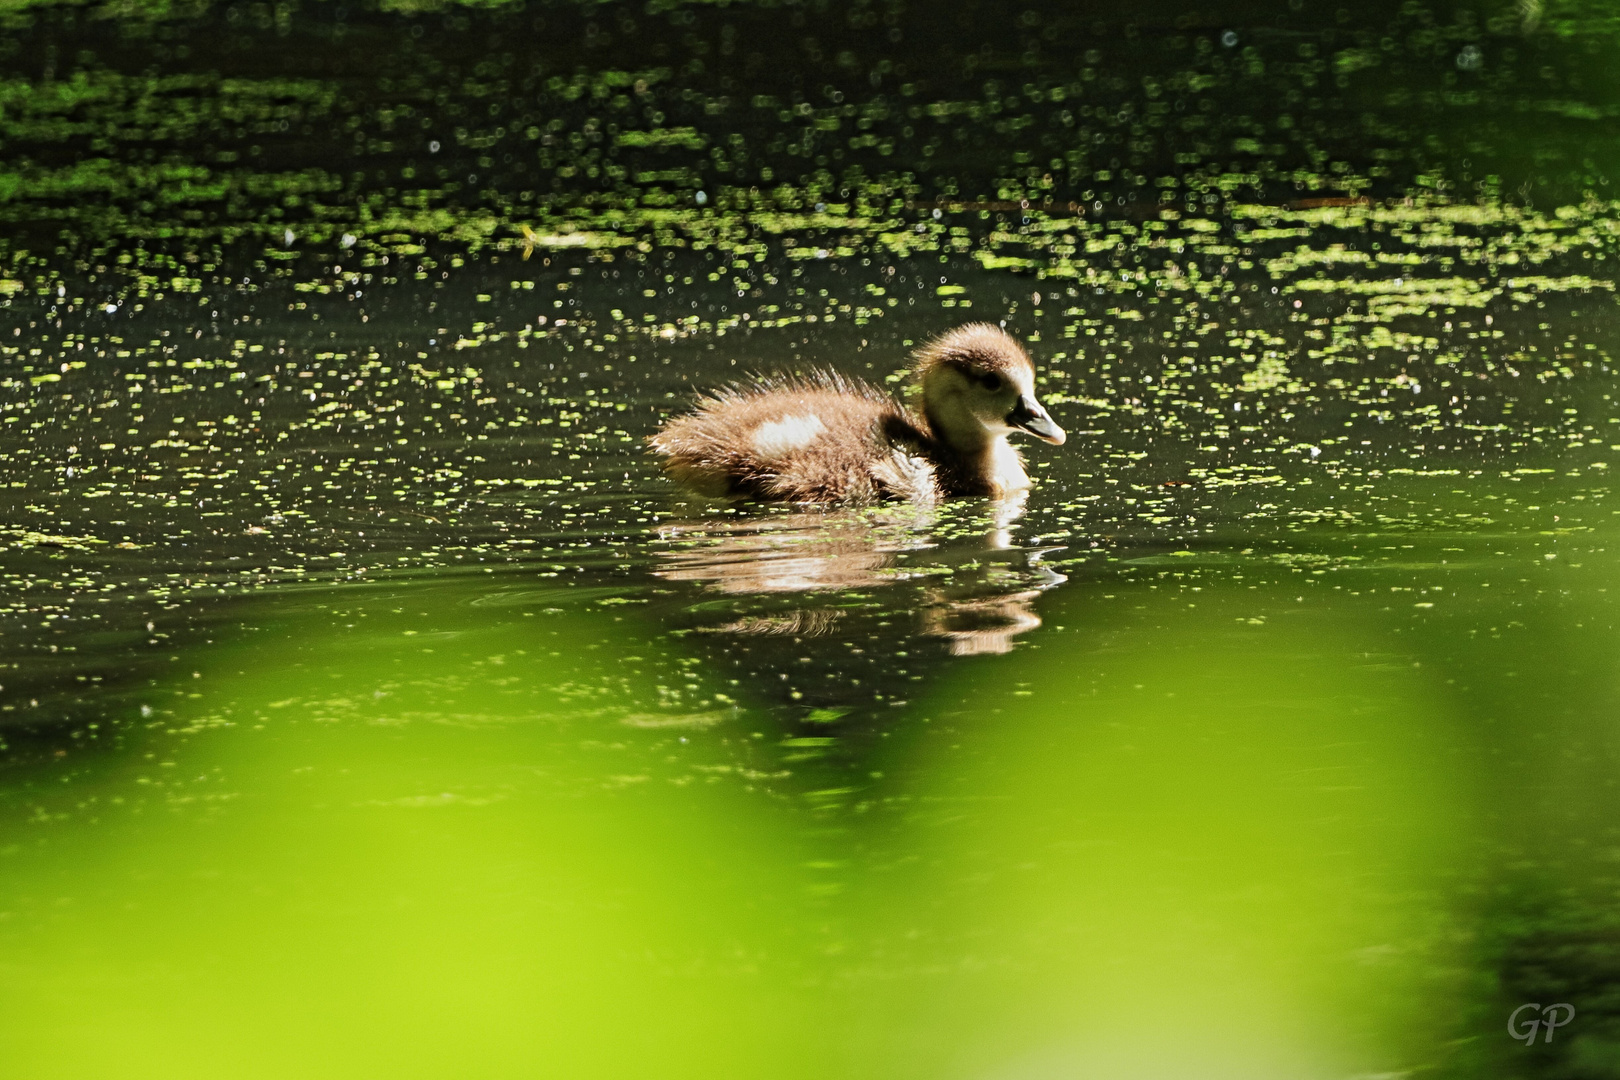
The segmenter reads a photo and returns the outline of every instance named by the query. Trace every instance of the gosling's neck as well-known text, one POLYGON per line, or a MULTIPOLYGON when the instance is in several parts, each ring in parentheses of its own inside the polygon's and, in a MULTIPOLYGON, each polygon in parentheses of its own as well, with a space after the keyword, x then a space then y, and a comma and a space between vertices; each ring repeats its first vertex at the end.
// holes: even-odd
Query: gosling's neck
POLYGON ((1000 498, 1028 488, 1030 484, 1020 453, 1007 441, 1006 432, 991 430, 957 398, 933 399, 924 394, 924 416, 945 461, 941 462, 966 489, 1000 498))

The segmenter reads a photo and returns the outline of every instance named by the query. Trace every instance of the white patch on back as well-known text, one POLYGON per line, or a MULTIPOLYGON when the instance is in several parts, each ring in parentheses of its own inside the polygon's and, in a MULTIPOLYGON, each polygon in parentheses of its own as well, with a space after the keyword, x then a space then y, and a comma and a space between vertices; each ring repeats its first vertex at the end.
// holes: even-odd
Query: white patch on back
POLYGON ((756 428, 752 440, 754 449, 761 457, 769 460, 784 457, 813 443, 827 429, 820 418, 813 415, 788 416, 779 420, 766 422, 756 428))

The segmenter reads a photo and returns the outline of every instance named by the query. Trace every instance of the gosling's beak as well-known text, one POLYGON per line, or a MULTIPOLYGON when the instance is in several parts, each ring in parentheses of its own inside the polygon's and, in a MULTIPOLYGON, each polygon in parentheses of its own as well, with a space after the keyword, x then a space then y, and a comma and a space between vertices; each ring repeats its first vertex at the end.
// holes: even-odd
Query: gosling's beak
POLYGON ((1066 436, 1062 429, 1057 426, 1041 404, 1031 396, 1026 395, 1021 397, 1014 409, 1006 416, 1006 421, 1009 426, 1033 435, 1053 445, 1061 445, 1066 441, 1066 436))

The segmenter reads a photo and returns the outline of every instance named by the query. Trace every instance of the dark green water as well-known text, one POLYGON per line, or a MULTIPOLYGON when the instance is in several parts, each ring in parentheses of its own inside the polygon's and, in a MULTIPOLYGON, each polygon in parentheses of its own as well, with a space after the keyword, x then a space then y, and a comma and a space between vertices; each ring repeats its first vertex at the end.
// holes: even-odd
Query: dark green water
POLYGON ((1619 24, 1601 3, 1322 5, 1296 4, 798 4, 5 5, 0 60, 0 1072, 17 1077, 1620 1077, 1620 704, 1614 351, 1619 24), (758 371, 819 365, 895 382, 915 342, 971 318, 1001 322, 1028 342, 1067 447, 1033 446, 1027 504, 825 510, 704 502, 671 488, 641 442, 696 389, 758 371), (1575 1019, 1532 1047, 1508 1036, 1509 1013, 1562 1001, 1575 1019))

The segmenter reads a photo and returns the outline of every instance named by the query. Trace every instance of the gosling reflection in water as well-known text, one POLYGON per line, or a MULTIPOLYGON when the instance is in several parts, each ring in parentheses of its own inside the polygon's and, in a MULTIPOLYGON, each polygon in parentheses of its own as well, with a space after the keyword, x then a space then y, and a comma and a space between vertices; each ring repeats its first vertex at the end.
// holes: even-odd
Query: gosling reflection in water
POLYGON ((659 554, 664 567, 656 573, 665 580, 702 582, 721 592, 733 594, 792 593, 818 590, 841 591, 884 585, 906 575, 896 567, 896 554, 933 546, 927 531, 934 515, 924 511, 902 514, 805 511, 759 518, 726 519, 669 525, 659 530, 659 538, 666 546, 659 554))
POLYGON ((805 610, 793 610, 774 616, 749 616, 719 626, 704 628, 706 632, 793 637, 814 637, 832 633, 843 612, 826 609, 809 609, 805 610))
MULTIPOLYGON (((1013 552, 1010 528, 1022 510, 1022 500, 992 503, 986 516, 971 523, 957 516, 943 526, 936 512, 917 508, 887 511, 799 511, 760 517, 714 519, 671 524, 658 531, 660 568, 654 572, 663 580, 701 583, 716 592, 739 597, 807 593, 835 594, 915 583, 923 585, 910 604, 896 596, 895 609, 913 608, 921 634, 947 639, 953 656, 989 655, 1010 652, 1018 636, 1042 625, 1032 605, 1041 592, 1065 579, 1039 563, 1040 553, 1013 552), (984 556, 1004 551, 1015 557, 986 563, 984 556), (949 590, 932 585, 946 575, 956 582, 949 590), (936 557, 916 557, 926 550, 936 557)), ((807 606, 745 614, 728 605, 729 622, 701 627, 702 632, 756 636, 815 637, 835 633, 845 613, 839 606, 807 606)))
POLYGON ((1031 604, 1039 594, 1038 588, 1002 596, 967 600, 945 600, 923 610, 922 631, 929 635, 948 639, 951 654, 956 656, 997 655, 1010 652, 1018 635, 1039 628, 1041 621, 1031 604))

